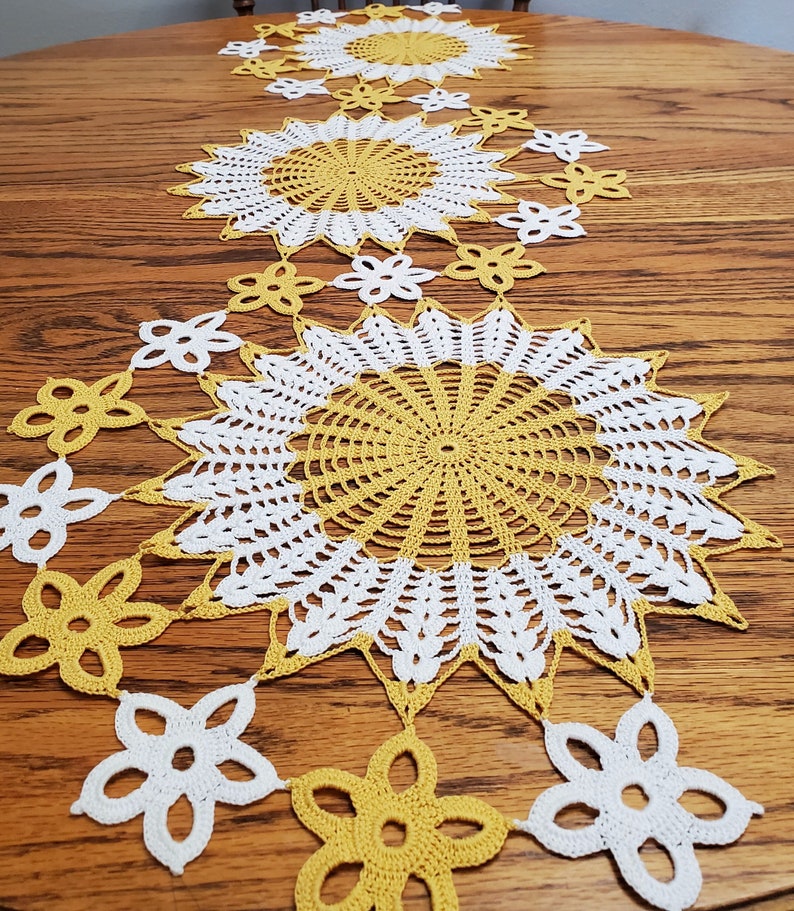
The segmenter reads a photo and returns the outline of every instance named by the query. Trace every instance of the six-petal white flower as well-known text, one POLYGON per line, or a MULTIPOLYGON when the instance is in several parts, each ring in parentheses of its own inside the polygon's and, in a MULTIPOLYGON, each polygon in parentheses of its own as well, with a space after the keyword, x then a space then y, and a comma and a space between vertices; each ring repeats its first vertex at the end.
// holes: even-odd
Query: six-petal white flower
POLYGON ((434 87, 427 93, 411 96, 408 101, 421 107, 423 111, 430 113, 445 109, 468 109, 470 106, 468 102, 470 95, 464 92, 451 92, 439 87, 434 87))
POLYGON ((336 19, 347 15, 347 11, 335 11, 325 8, 314 10, 300 11, 297 15, 297 23, 300 25, 328 25, 332 26, 336 24, 336 19))
POLYGON ((269 93, 281 95, 289 100, 295 100, 310 95, 325 95, 330 94, 324 83, 324 78, 301 80, 289 77, 282 77, 267 85, 265 89, 269 93))
POLYGON ((568 162, 573 162, 578 160, 581 154, 609 150, 607 146, 588 139, 588 134, 581 130, 570 131, 559 134, 550 130, 536 129, 533 134, 534 138, 524 143, 522 147, 538 152, 555 154, 559 159, 568 162))
POLYGON ((647 696, 621 716, 613 740, 591 727, 580 723, 545 724, 545 743, 550 760, 568 781, 548 789, 537 798, 526 821, 515 820, 518 827, 532 834, 547 849, 568 857, 578 857, 609 850, 626 882, 646 901, 666 911, 681 911, 696 901, 703 880, 693 845, 723 845, 737 840, 744 831, 751 817, 763 813, 763 807, 744 798, 738 790, 709 771, 677 765, 678 734, 670 718, 647 696), (656 880, 643 863, 638 851, 651 838, 665 849, 675 869, 671 881, 656 880), (686 792, 702 792, 713 796, 725 809, 718 819, 702 819, 686 810, 679 801, 686 792), (598 813, 592 823, 576 828, 561 827, 554 819, 567 807, 585 805, 598 813), (647 724, 656 729, 657 751, 645 760, 638 746, 639 732, 647 724), (581 742, 597 756, 601 768, 590 768, 580 763, 569 750, 569 742, 581 742), (648 800, 641 810, 623 801, 627 790, 639 788, 648 800))
POLYGON ((585 229, 575 220, 582 212, 576 205, 568 205, 555 208, 550 208, 541 203, 532 201, 519 201, 517 212, 502 214, 494 219, 498 225, 516 230, 518 239, 522 244, 539 243, 553 235, 568 238, 586 235, 585 229))
POLYGON ((316 32, 302 36, 294 51, 311 69, 328 70, 334 77, 359 76, 368 81, 387 78, 398 84, 416 79, 437 85, 447 76, 473 77, 480 68, 499 68, 503 60, 516 58, 518 47, 506 36, 495 32, 493 27, 475 27, 467 22, 448 22, 434 16, 423 20, 408 18, 373 20, 365 24, 342 23, 333 28, 321 28, 316 32), (379 40, 381 36, 400 36, 407 49, 403 60, 385 62, 359 50, 369 42, 379 40), (422 42, 429 44, 436 35, 442 54, 446 47, 455 47, 448 56, 438 59, 418 58, 411 49, 422 42))
POLYGON ((64 458, 43 466, 30 475, 23 485, 0 484, 0 497, 8 501, 0 509, 0 550, 10 545, 14 558, 21 562, 42 566, 63 547, 67 538, 67 524, 86 520, 97 515, 119 497, 95 488, 71 489, 73 471, 64 458), (43 533, 47 538, 41 546, 34 546, 38 533, 43 533), (84 503, 77 508, 70 504, 84 503))
POLYGON ((355 290, 362 301, 370 305, 381 303, 391 296, 405 300, 418 300, 423 296, 420 284, 431 280, 440 273, 413 266, 413 260, 406 254, 396 254, 382 261, 372 256, 355 257, 352 261, 353 272, 342 274, 336 277, 331 283, 334 287, 345 290, 355 290))
POLYGON ((271 45, 267 43, 265 39, 260 38, 249 41, 229 41, 226 46, 218 51, 218 55, 231 56, 236 56, 247 59, 257 58, 261 53, 271 50, 280 50, 279 45, 271 45))
POLYGON ((422 12, 429 16, 437 16, 446 13, 458 14, 462 12, 461 6, 457 3, 452 3, 438 2, 438 0, 429 0, 431 1, 423 5, 410 5, 406 8, 422 12))
POLYGON ((144 841, 151 854, 175 874, 182 874, 185 865, 202 853, 213 833, 215 803, 247 805, 285 787, 271 763, 239 738, 253 717, 255 709, 254 682, 230 685, 209 693, 188 710, 168 699, 152 694, 122 694, 116 716, 116 733, 126 749, 110 756, 98 764, 87 776, 79 798, 70 809, 74 815, 84 814, 100 823, 108 825, 125 822, 142 813, 144 841), (190 834, 183 841, 175 841, 168 828, 168 811, 184 794, 193 810, 193 823, 190 834), (124 797, 109 797, 104 790, 113 777, 129 769, 138 770, 148 776, 142 784, 124 797), (164 718, 165 730, 161 735, 146 733, 139 728, 134 715, 140 710, 153 712, 164 718), (218 767, 228 760, 247 768, 254 777, 244 781, 230 780, 218 767), (223 723, 207 727, 213 714, 230 702, 235 703, 231 716, 223 723), (175 767, 175 757, 180 750, 189 765, 184 769, 175 767))
POLYGON ((226 352, 238 349, 243 343, 237 335, 219 330, 227 316, 223 310, 198 315, 186 321, 163 319, 140 323, 139 334, 141 340, 148 343, 133 355, 130 366, 134 368, 153 368, 168 362, 177 370, 190 373, 203 373, 210 364, 210 352, 226 352))

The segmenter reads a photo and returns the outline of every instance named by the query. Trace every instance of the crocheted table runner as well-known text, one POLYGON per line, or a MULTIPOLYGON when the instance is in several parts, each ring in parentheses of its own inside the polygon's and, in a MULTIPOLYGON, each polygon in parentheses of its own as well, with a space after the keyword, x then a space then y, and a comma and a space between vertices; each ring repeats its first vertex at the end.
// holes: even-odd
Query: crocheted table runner
POLYGON ((9 427, 18 437, 43 441, 54 456, 20 485, 0 484, 0 545, 36 569, 21 606, 26 619, 0 640, 0 673, 23 676, 55 667, 66 686, 119 701, 114 724, 123 748, 89 771, 71 812, 116 825, 142 815, 146 848, 177 875, 203 852, 211 837, 216 802, 245 806, 287 788, 298 820, 324 842, 303 866, 294 889, 297 909, 323 909, 323 882, 342 864, 359 864, 359 880, 337 909, 398 908, 409 876, 424 880, 435 909, 458 908, 451 871, 494 858, 510 833, 528 835, 553 852, 573 858, 607 850, 628 886, 653 906, 678 911, 697 900, 702 878, 693 845, 729 844, 762 809, 711 772, 679 765, 677 729, 654 700, 654 666, 645 618, 654 613, 701 618, 741 629, 747 624, 710 569, 710 557, 741 548, 780 546, 776 537, 722 500, 729 489, 772 470, 710 443, 703 434, 724 395, 671 392, 656 383, 665 353, 603 351, 584 318, 545 328, 527 324, 508 299, 514 285, 546 271, 526 250, 547 240, 584 238, 582 208, 594 199, 629 200, 625 170, 592 170, 580 157, 609 150, 579 128, 560 132, 530 123, 528 111, 477 106, 468 93, 443 89, 446 76, 475 78, 527 55, 520 37, 457 19, 457 4, 300 13, 294 23, 255 25, 256 39, 230 42, 219 54, 242 59, 232 72, 265 81, 264 91, 288 101, 314 94, 332 110, 323 120, 284 119, 280 129, 242 129, 239 144, 206 146, 207 157, 178 167, 191 178, 171 192, 196 199, 185 217, 223 219, 222 240, 263 234, 264 268, 231 277, 226 310, 144 322, 127 370, 91 381, 50 378, 9 427), (363 654, 404 728, 375 751, 363 778, 333 767, 286 779, 242 738, 255 712, 258 688, 350 648, 363 654), (465 662, 474 663, 518 707, 541 723, 549 760, 565 779, 509 818, 473 796, 437 797, 437 762, 413 725, 435 691, 465 662), (267 612, 271 628, 254 675, 205 694, 189 709, 154 694, 123 691, 123 649, 150 643, 174 623, 210 621, 245 612, 267 612), (127 558, 96 570, 86 581, 46 568, 76 522, 88 520, 119 498, 175 507, 179 517, 127 558), (76 485, 68 459, 102 433, 144 424, 183 453, 167 473, 117 493, 76 485), (574 650, 634 688, 640 696, 610 736, 587 725, 552 721, 554 678, 564 649, 574 650), (130 398, 139 371, 166 367, 194 375, 209 404, 203 413, 156 420, 130 398), (212 567, 177 611, 135 599, 148 553, 168 562, 212 558, 212 567), (296 342, 290 350, 268 350, 230 332, 229 316, 264 308, 292 320, 296 342), (303 299, 330 286, 359 296, 362 316, 342 330, 306 318, 303 299), (425 294, 428 283, 470 281, 484 297, 480 314, 464 319, 425 294), (343 254, 350 266, 330 282, 302 273, 293 255, 318 241, 343 254), (417 232, 440 240, 437 268, 418 267, 404 250, 417 232), (639 852, 649 839, 661 846, 674 866, 669 882, 651 875, 639 852), (181 841, 168 830, 168 810, 184 795, 193 807, 193 830, 181 841), (724 807, 719 819, 699 819, 681 804, 688 791, 709 793, 724 807), (516 239, 488 246, 461 241, 455 227, 475 221, 484 241, 495 224, 516 239), (319 806, 314 795, 325 787, 348 794, 355 815, 342 818, 319 806), (417 779, 405 791, 394 791, 388 770, 405 753, 413 757, 417 779), (210 373, 213 354, 237 351, 246 375, 231 377, 210 373), (126 796, 108 796, 107 782, 132 768, 146 779, 126 796), (574 830, 557 821, 568 806, 591 808, 593 821, 574 830), (163 734, 144 733, 135 718, 143 710, 162 716, 163 734), (391 298, 416 302, 412 318, 400 322, 385 306, 391 298), (639 751, 638 734, 647 724, 656 731, 657 748, 650 758, 639 751), (450 819, 474 824, 475 834, 451 839, 440 827, 450 819), (250 770, 247 782, 228 779, 219 767, 230 760, 250 770), (581 764, 570 748, 578 742, 598 756, 598 769, 581 764), (102 670, 94 674, 80 663, 86 652, 98 655, 102 670), (632 787, 646 795, 642 810, 624 800, 632 787), (385 116, 391 105, 414 106, 410 116, 385 116), (388 825, 402 830, 400 845, 383 840, 388 825), (453 119, 431 125, 427 115, 448 109, 453 119), (22 647, 35 638, 47 646, 31 657, 22 647), (511 146, 489 144, 503 133, 519 136, 511 146), (231 703, 231 715, 220 725, 209 721, 231 703), (187 749, 192 757, 187 769, 174 760, 187 749))

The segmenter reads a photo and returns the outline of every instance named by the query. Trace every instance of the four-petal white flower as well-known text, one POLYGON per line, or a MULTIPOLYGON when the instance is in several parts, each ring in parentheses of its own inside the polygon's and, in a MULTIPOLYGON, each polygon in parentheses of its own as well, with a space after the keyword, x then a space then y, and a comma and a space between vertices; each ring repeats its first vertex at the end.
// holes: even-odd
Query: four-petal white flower
POLYGON ((317 95, 330 94, 324 83, 324 78, 304 80, 295 79, 290 77, 282 77, 267 85, 265 90, 270 93, 281 95, 289 100, 295 100, 310 95, 317 95))
POLYGON ((533 134, 534 138, 524 143, 522 147, 542 153, 553 153, 560 159, 567 162, 573 162, 578 160, 581 154, 609 150, 607 146, 588 139, 588 134, 581 130, 570 131, 560 134, 550 130, 536 129, 533 134))
POLYGON ((522 244, 539 243, 553 235, 568 238, 584 236, 587 231, 575 220, 582 212, 576 205, 567 205, 554 208, 550 208, 541 203, 532 201, 519 201, 517 212, 502 214, 494 219, 498 225, 516 230, 518 239, 522 244))
POLYGON ((96 488, 71 489, 73 474, 71 467, 63 458, 47 464, 30 475, 23 485, 0 484, 0 497, 8 501, 0 509, 0 550, 10 545, 14 558, 23 563, 33 563, 41 567, 64 546, 67 538, 67 524, 85 520, 96 516, 118 497, 96 488), (42 546, 33 546, 38 532, 48 536, 42 546))
POLYGON ((334 26, 337 18, 347 15, 346 11, 335 11, 325 8, 314 10, 302 11, 297 14, 297 23, 304 26, 318 24, 334 26))
POLYGON ((231 56, 237 56, 242 58, 251 59, 259 57, 260 54, 266 51, 280 49, 278 45, 271 45, 267 43, 265 39, 259 38, 249 41, 229 41, 226 46, 218 51, 218 55, 231 56))
POLYGON ((219 331, 226 318, 224 310, 199 315, 184 322, 166 319, 155 320, 141 323, 139 333, 141 340, 148 343, 133 355, 130 366, 134 368, 154 368, 169 361, 176 370, 191 373, 203 373, 210 364, 210 352, 226 352, 238 349, 243 344, 240 338, 231 333, 219 331))
POLYGON ((461 6, 457 3, 453 3, 437 2, 437 0, 430 0, 432 1, 422 5, 410 5, 407 8, 423 12, 429 16, 437 16, 446 13, 451 13, 458 14, 462 12, 461 6))
POLYGON ((360 299, 370 305, 381 303, 391 296, 404 300, 419 300, 422 296, 420 284, 428 281, 437 276, 438 272, 413 266, 412 258, 405 254, 395 254, 382 261, 372 256, 356 256, 352 261, 353 272, 342 274, 336 277, 331 283, 334 287, 345 290, 356 290, 360 299))
POLYGON ((181 874, 186 864, 201 854, 213 834, 215 803, 247 805, 285 787, 271 763, 252 748, 238 739, 252 719, 255 711, 254 681, 244 684, 230 685, 207 694, 189 710, 168 699, 152 694, 122 694, 116 716, 116 733, 126 749, 110 756, 98 764, 87 776, 79 798, 70 809, 74 815, 84 814, 102 824, 116 824, 127 821, 142 813, 144 841, 151 854, 175 874, 181 874), (191 833, 182 841, 174 840, 168 828, 168 811, 184 794, 194 811, 191 833), (113 777, 130 768, 147 774, 146 781, 124 797, 108 797, 104 788, 113 777), (140 710, 154 712, 164 719, 166 730, 160 735, 146 733, 139 728, 134 715, 140 710), (227 760, 236 763, 251 771, 253 777, 247 781, 230 780, 218 767, 227 760), (236 703, 229 720, 214 726, 207 726, 211 716, 232 700, 236 703), (185 769, 175 767, 175 756, 179 764, 190 763, 185 769))
POLYGON ((411 96, 408 101, 421 107, 423 111, 430 113, 445 109, 468 109, 470 106, 468 102, 470 95, 464 92, 451 92, 439 87, 434 87, 427 93, 411 96))
POLYGON ((568 857, 580 857, 606 850, 612 854, 625 881, 646 901, 666 911, 681 911, 696 901, 703 879, 692 845, 725 845, 739 838, 753 815, 762 815, 763 807, 748 800, 735 788, 707 770, 677 766, 678 734, 670 718, 647 696, 621 716, 613 740, 591 727, 580 723, 545 724, 545 743, 550 760, 568 781, 548 789, 537 798, 526 821, 515 820, 519 828, 532 834, 547 849, 568 857), (666 851, 675 868, 672 880, 665 882, 654 878, 643 862, 638 851, 647 840, 654 840, 666 851), (689 812, 678 801, 687 792, 702 792, 712 796, 725 808, 722 817, 703 819, 689 812), (575 828, 562 827, 554 820, 566 808, 582 804, 599 813, 590 824, 575 828), (639 733, 646 724, 656 729, 657 751, 645 760, 638 747, 639 733), (588 768, 571 754, 568 743, 580 742, 596 754, 601 768, 588 768), (624 800, 627 789, 641 789, 648 801, 642 809, 636 809, 624 800))

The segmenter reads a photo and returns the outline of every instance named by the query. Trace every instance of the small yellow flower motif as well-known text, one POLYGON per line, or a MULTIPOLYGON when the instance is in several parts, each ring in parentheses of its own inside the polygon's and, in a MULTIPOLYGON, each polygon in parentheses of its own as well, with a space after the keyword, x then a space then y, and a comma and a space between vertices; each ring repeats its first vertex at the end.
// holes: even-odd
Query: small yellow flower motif
POLYGON ((276 79, 279 73, 297 72, 301 67, 286 57, 275 60, 248 59, 231 71, 233 75, 251 75, 259 79, 276 79))
POLYGON ((332 97, 340 102, 340 110, 345 111, 359 108, 370 111, 380 111, 384 104, 402 102, 404 99, 396 95, 391 85, 384 88, 378 87, 366 82, 360 82, 348 89, 341 89, 333 93, 332 97))
POLYGON ((124 671, 119 648, 141 645, 157 637, 174 619, 174 613, 156 603, 128 601, 141 582, 141 565, 135 557, 109 564, 82 586, 70 576, 59 572, 41 571, 28 586, 21 605, 28 620, 8 633, 0 642, 0 674, 25 676, 58 664, 61 679, 73 689, 90 694, 118 695, 117 685, 124 671), (22 657, 15 654, 26 641, 46 640, 48 647, 40 653, 22 657), (102 664, 102 675, 92 674, 80 664, 85 653, 94 653, 102 664), (54 608, 44 604, 43 593, 45 589, 56 592, 61 603, 54 608), (105 591, 114 579, 119 579, 110 591, 105 591))
POLYGON ((308 30, 298 25, 295 21, 282 24, 262 23, 254 26, 255 31, 259 37, 265 39, 275 35, 290 39, 296 39, 299 33, 305 32, 308 30))
POLYGON ((472 244, 459 246, 456 251, 459 261, 448 265, 443 274, 450 278, 461 280, 477 279, 483 287, 499 294, 505 293, 513 288, 515 279, 530 278, 546 271, 542 265, 534 260, 521 258, 526 251, 525 247, 517 243, 510 243, 491 248, 472 244))
POLYGON ((134 426, 147 420, 146 413, 140 406, 122 399, 133 383, 133 372, 126 371, 104 377, 89 386, 78 380, 67 378, 49 379, 37 392, 36 399, 38 404, 22 410, 15 417, 9 427, 10 431, 23 438, 33 438, 48 435, 47 448, 61 456, 72 454, 90 443, 101 428, 120 428, 134 426))
POLYGON ((315 770, 289 782, 294 810, 303 824, 326 842, 304 865, 297 878, 295 893, 297 911, 362 911, 372 908, 385 910, 401 908, 400 898, 410 875, 426 883, 433 908, 455 911, 459 906, 452 878, 452 869, 481 865, 499 853, 508 832, 508 822, 493 808, 479 799, 463 796, 436 797, 437 765, 431 750, 419 740, 412 726, 380 747, 371 758, 365 778, 329 767, 315 770), (358 883, 344 899, 330 906, 320 896, 327 877, 342 864, 361 865, 358 883), (329 788, 348 795, 356 815, 341 818, 318 806, 313 795, 319 790, 329 788), (406 753, 412 756, 418 773, 415 782, 405 790, 396 793, 389 779, 389 772, 396 759, 406 753), (468 837, 453 838, 443 832, 440 827, 451 820, 471 823, 479 829, 468 837))
POLYGON ((378 3, 370 3, 361 8, 348 11, 350 15, 363 15, 367 17, 371 20, 381 20, 387 18, 401 18, 403 15, 404 6, 388 6, 378 3))
POLYGON ((567 200, 571 203, 580 205, 589 202, 596 196, 608 198, 630 198, 629 190, 622 185, 626 178, 626 170, 614 170, 594 171, 588 166, 576 162, 568 165, 563 172, 544 175, 539 180, 547 186, 565 190, 567 200))
POLYGON ((326 282, 314 277, 297 275, 296 267, 286 260, 282 260, 267 267, 264 272, 242 274, 229 279, 227 283, 230 290, 237 292, 229 301, 227 309, 233 312, 248 312, 267 306, 278 314, 296 316, 303 307, 302 297, 317 292, 326 286, 326 282))
POLYGON ((472 128, 480 131, 485 139, 504 132, 508 129, 531 131, 535 129, 534 124, 527 119, 528 111, 519 109, 496 109, 484 107, 471 107, 471 116, 457 122, 459 126, 472 128))

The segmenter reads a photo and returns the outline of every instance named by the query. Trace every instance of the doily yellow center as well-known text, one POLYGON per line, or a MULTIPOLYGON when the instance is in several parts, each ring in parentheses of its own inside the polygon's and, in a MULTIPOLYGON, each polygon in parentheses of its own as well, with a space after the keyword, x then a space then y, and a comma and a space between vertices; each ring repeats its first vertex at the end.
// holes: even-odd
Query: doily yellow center
POLYGON ((362 374, 353 384, 337 391, 325 406, 307 413, 303 429, 289 440, 296 456, 289 475, 303 486, 305 507, 319 514, 326 534, 335 541, 353 536, 372 555, 384 561, 403 556, 435 569, 466 561, 482 567, 501 564, 521 550, 538 556, 549 552, 562 534, 579 532, 591 521, 590 506, 609 492, 602 473, 609 455, 596 441, 597 426, 593 420, 578 413, 572 400, 563 393, 550 391, 530 377, 506 373, 495 365, 465 366, 447 362, 428 368, 400 367, 383 374, 362 374))
POLYGON ((430 188, 438 172, 436 165, 426 153, 390 140, 363 139, 354 141, 338 139, 328 142, 318 142, 306 147, 294 149, 284 156, 273 161, 264 173, 264 179, 271 193, 311 212, 329 210, 337 212, 376 211, 387 206, 399 206, 409 199, 417 198, 423 190, 430 188))
POLYGON ((460 56, 468 50, 468 46, 464 41, 446 34, 420 31, 416 32, 392 33, 377 34, 353 40, 344 48, 352 57, 372 63, 379 63, 387 65, 425 65, 449 60, 460 56))

